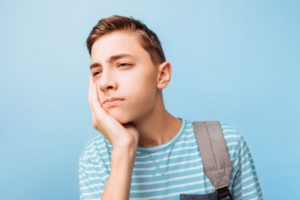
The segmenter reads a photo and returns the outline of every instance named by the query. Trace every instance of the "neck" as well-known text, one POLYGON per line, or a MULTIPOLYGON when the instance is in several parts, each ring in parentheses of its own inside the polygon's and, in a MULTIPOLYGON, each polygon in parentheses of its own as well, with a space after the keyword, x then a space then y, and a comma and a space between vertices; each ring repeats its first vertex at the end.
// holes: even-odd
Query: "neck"
POLYGON ((133 125, 135 126, 139 133, 139 146, 154 146, 163 144, 171 140, 178 132, 182 123, 181 120, 173 116, 167 112, 163 103, 162 96, 160 96, 157 100, 153 109, 146 114, 142 117, 132 122, 133 125))

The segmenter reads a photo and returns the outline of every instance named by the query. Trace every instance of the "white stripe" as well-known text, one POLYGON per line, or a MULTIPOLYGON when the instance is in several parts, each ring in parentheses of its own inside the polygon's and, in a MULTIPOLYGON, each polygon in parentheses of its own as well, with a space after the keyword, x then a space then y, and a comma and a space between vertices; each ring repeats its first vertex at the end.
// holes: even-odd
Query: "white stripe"
POLYGON ((82 193, 81 197, 82 195, 82 197, 85 196, 96 195, 101 193, 102 191, 103 193, 103 190, 99 190, 97 191, 85 193, 82 193))
POLYGON ((244 190, 245 190, 251 187, 257 183, 255 182, 252 183, 247 185, 243 185, 242 188, 244 190))
POLYGON ((245 197, 253 194, 256 193, 256 190, 252 190, 254 191, 251 191, 247 193, 242 194, 242 197, 245 197))
MULTIPOLYGON (((166 172, 163 174, 173 174, 178 172, 189 171, 195 170, 197 169, 201 169, 204 167, 202 166, 195 166, 197 167, 192 167, 183 169, 175 170, 166 172)), ((157 173, 159 174, 153 175, 132 175, 132 178, 141 178, 154 177, 161 176, 161 174, 157 173)))
POLYGON ((101 181, 101 178, 99 177, 90 177, 83 180, 79 180, 81 181, 78 183, 83 184, 87 182, 97 180, 97 181, 101 181))
MULTIPOLYGON (((151 161, 152 160, 148 161, 136 161, 135 163, 136 165, 140 164, 144 164, 153 163, 153 161, 155 162, 169 160, 171 159, 184 157, 191 156, 199 155, 199 158, 200 156, 199 152, 195 152, 193 153, 184 154, 174 155, 169 157, 165 157, 165 158, 158 160, 160 159, 158 159, 151 161)), ((200 158, 198 159, 201 160, 200 158)))
POLYGON ((203 188, 199 189, 190 190, 182 192, 178 192, 165 195, 154 196, 152 197, 147 198, 143 197, 139 198, 130 198, 130 200, 145 200, 160 199, 174 196, 175 197, 181 194, 182 193, 189 193, 202 192, 206 190, 212 190, 214 189, 213 185, 212 187, 203 188))
MULTIPOLYGON (((170 185, 166 187, 158 188, 151 189, 137 190, 131 190, 131 193, 141 193, 148 192, 163 191, 170 189, 179 188, 187 186, 199 184, 199 185, 204 183, 204 180, 200 180, 202 181, 197 181, 186 183, 174 185, 170 185)), ((205 182, 209 182, 208 178, 205 182)))
POLYGON ((223 131, 224 133, 229 132, 234 132, 238 133, 241 132, 235 129, 223 129, 223 131))
POLYGON ((239 144, 238 142, 229 142, 231 143, 227 143, 227 145, 228 147, 233 146, 235 146, 239 144))
POLYGON ((80 168, 84 168, 82 167, 87 168, 101 168, 102 164, 101 162, 99 163, 96 164, 98 165, 94 164, 88 163, 85 161, 81 161, 80 164, 80 168))
POLYGON ((245 171, 242 171, 242 176, 244 176, 249 173, 252 172, 251 168, 245 171))
POLYGON ((177 142, 176 145, 181 145, 182 143, 186 144, 190 143, 194 143, 195 141, 195 139, 191 139, 189 140, 185 140, 177 142))
POLYGON ((82 191, 90 189, 97 188, 98 186, 98 188, 104 185, 100 183, 94 183, 96 184, 87 185, 89 186, 84 186, 80 187, 80 191, 82 191))
POLYGON ((145 182, 139 183, 141 182, 135 183, 132 182, 131 186, 132 184, 132 186, 139 185, 150 185, 154 184, 167 183, 173 181, 184 179, 198 177, 203 177, 204 173, 200 173, 196 174, 193 174, 185 176, 178 177, 172 178, 165 180, 153 181, 145 182))
POLYGON ((194 131, 193 126, 192 128, 186 129, 185 128, 185 132, 193 132, 194 131))
POLYGON ((224 137, 225 139, 238 138, 241 136, 237 135, 225 135, 224 137))
POLYGON ((149 154, 147 154, 143 156, 136 156, 136 159, 142 159, 147 158, 153 156, 151 157, 158 156, 164 154, 170 153, 172 150, 172 154, 174 152, 185 150, 194 149, 199 147, 196 145, 192 145, 194 146, 186 147, 181 147, 167 150, 167 151, 160 152, 149 154))
POLYGON ((106 168, 102 168, 99 172, 99 170, 85 170, 85 174, 93 174, 98 175, 104 173, 106 170, 106 168))
MULTIPOLYGON (((162 168, 167 168, 172 166, 183 165, 185 164, 198 162, 200 161, 201 163, 201 160, 200 160, 196 158, 197 159, 186 161, 184 161, 176 163, 172 163, 167 165, 168 164, 163 165, 159 165, 159 167, 157 168, 164 169, 162 168)), ((141 168, 134 168, 133 171, 147 171, 154 170, 158 167, 156 165, 155 167, 141 168)))

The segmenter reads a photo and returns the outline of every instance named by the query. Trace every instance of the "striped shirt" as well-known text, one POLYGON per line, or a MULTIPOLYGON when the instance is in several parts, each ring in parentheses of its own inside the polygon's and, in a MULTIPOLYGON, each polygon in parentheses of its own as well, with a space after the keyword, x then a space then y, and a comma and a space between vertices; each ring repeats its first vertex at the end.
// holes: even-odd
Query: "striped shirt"
MULTIPOLYGON (((214 187, 203 171, 203 165, 194 133, 192 121, 179 118, 183 122, 175 137, 166 143, 160 145, 149 147, 144 147, 138 146, 131 179, 130 196, 131 200, 161 199, 168 200, 179 200, 180 194, 207 194, 215 191, 214 187)), ((232 166, 232 172, 229 187, 234 199, 263 199, 260 185, 251 153, 245 140, 238 129, 232 126, 220 122, 225 138, 232 166)), ((79 159, 79 176, 80 200, 94 199, 100 200, 110 173, 110 161, 112 150, 112 145, 101 133, 88 142, 79 159)))

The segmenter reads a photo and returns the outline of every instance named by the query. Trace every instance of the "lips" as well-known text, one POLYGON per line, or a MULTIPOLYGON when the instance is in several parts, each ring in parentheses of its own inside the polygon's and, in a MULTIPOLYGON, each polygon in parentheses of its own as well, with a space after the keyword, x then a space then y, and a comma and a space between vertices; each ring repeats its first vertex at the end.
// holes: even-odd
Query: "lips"
POLYGON ((113 97, 115 98, 109 98, 104 100, 102 104, 104 105, 102 106, 108 107, 117 105, 121 102, 125 100, 122 98, 117 98, 113 97))

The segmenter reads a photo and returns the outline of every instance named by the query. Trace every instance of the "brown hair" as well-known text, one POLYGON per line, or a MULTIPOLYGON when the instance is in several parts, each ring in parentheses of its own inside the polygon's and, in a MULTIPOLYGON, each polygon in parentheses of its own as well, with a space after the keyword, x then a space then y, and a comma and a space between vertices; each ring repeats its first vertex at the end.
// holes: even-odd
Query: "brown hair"
POLYGON ((165 56, 160 42, 156 34, 151 30, 143 23, 141 21, 137 20, 132 17, 127 17, 116 15, 106 18, 102 18, 93 28, 88 37, 86 41, 87 48, 91 56, 91 50, 93 45, 97 39, 106 34, 116 31, 131 31, 137 33, 138 39, 141 45, 149 54, 153 63, 155 64, 159 64, 165 61, 165 56))

